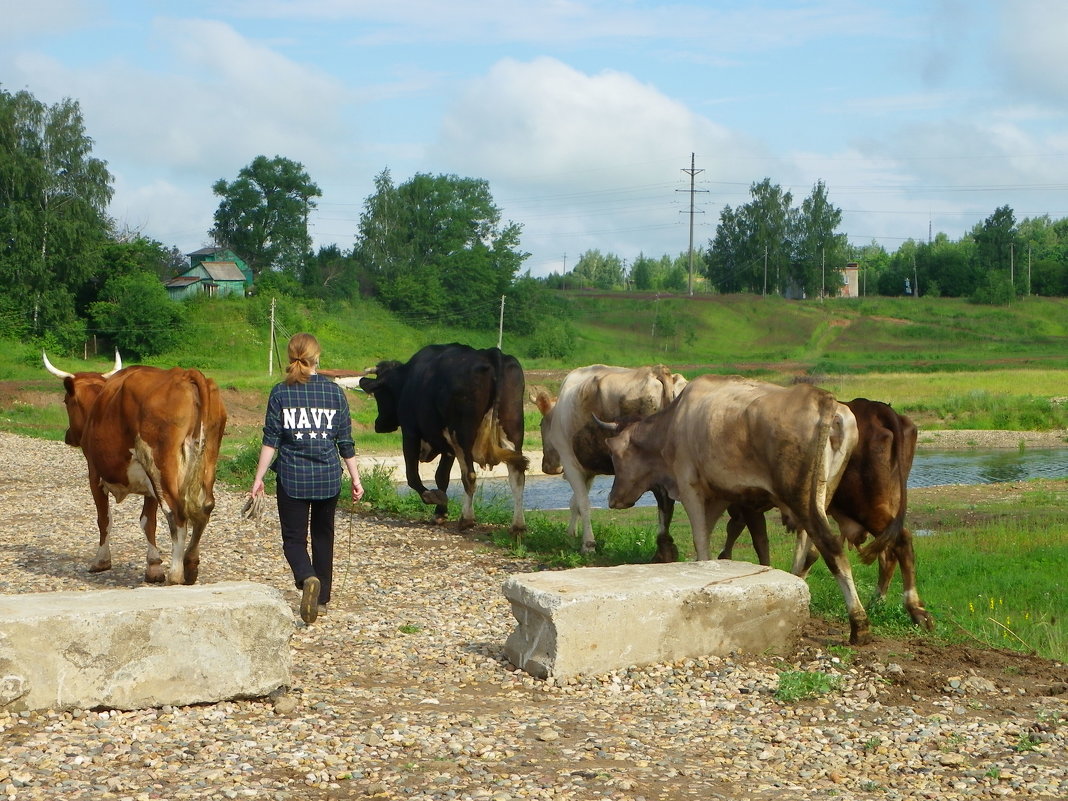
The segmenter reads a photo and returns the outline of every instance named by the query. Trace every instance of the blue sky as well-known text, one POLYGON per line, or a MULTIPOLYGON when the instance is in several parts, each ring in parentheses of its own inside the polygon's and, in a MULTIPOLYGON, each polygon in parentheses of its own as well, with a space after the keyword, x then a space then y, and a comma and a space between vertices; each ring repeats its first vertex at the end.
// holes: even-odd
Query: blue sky
POLYGON ((842 229, 856 244, 876 241, 893 251, 903 240, 943 232, 955 240, 1006 203, 1018 217, 1068 215, 1068 4, 1055 0, 981 0, 657 2, 650 0, 453 0, 184 0, 0 0, 0 86, 10 92, 26 89, 43 102, 78 99, 95 149, 116 178, 111 212, 121 225, 188 252, 203 246, 218 202, 210 187, 219 178, 230 180, 259 154, 300 161, 324 193, 311 220, 314 242, 349 248, 375 175, 388 168, 397 184, 420 172, 485 178, 505 219, 522 224, 526 266, 535 276, 571 268, 581 253, 594 248, 623 257, 677 255, 687 249, 691 152, 698 170, 694 242, 702 246, 713 236, 721 208, 747 202, 749 185, 767 178, 792 192, 797 206, 819 179, 844 213, 842 229))

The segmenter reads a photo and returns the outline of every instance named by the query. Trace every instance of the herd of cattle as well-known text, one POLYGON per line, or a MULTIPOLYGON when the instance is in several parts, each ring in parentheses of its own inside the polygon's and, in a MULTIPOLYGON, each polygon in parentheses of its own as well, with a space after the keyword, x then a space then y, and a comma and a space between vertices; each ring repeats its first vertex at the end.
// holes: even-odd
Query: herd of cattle
MULTIPOLYGON (((709 534, 725 511, 729 515, 726 544, 719 558, 729 558, 736 538, 748 527, 760 564, 771 564, 764 513, 777 507, 787 528, 796 532, 793 572, 802 577, 821 555, 843 592, 854 645, 870 641, 870 624, 853 582, 847 547, 856 546, 864 562, 879 561, 879 594, 884 597, 896 565, 902 570, 904 605, 915 623, 931 629, 933 620, 917 594, 911 534, 905 526, 908 478, 918 437, 915 425, 886 404, 859 398, 844 404, 824 390, 803 382, 788 387, 735 376, 702 375, 689 382, 662 365, 629 368, 594 365, 575 369, 566 376, 555 399, 543 391, 531 397, 540 412, 544 473, 563 475, 573 490, 568 534, 574 536, 581 520, 583 553, 596 549, 590 518, 589 490, 595 475, 614 475, 609 501, 611 508, 630 508, 646 491, 653 491, 658 507, 657 561, 676 561, 679 555, 669 530, 676 499, 681 502, 690 522, 697 560, 710 559, 709 534)), ((120 502, 128 493, 145 496, 140 522, 148 541, 146 582, 195 583, 201 535, 214 505, 213 484, 226 415, 216 384, 196 370, 123 367, 117 353, 115 368, 107 373, 65 373, 43 358, 47 370, 64 380, 69 424, 65 442, 83 449, 97 512, 100 542, 91 572, 111 567, 109 493, 120 502), (172 536, 171 565, 166 575, 155 541, 156 511, 161 505, 172 536)), ((445 522, 451 467, 458 462, 464 493, 459 528, 474 525, 475 466, 506 465, 514 502, 512 532, 524 531, 523 492, 528 460, 523 454, 525 381, 520 362, 497 349, 454 344, 425 346, 407 362, 385 361, 366 371, 358 386, 377 401, 376 432, 401 431, 407 484, 435 509, 436 522, 445 522), (438 459, 433 490, 420 479, 419 463, 438 459)))

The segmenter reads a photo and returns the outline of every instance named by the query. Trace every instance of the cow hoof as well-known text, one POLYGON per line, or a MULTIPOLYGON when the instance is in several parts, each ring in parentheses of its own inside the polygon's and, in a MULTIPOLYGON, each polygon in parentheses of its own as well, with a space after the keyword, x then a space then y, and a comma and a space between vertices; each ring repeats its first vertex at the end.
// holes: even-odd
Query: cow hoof
POLYGON ((462 519, 458 521, 458 529, 461 531, 465 531, 475 526, 474 520, 468 520, 462 519))
POLYGON ((861 646, 872 644, 873 637, 869 628, 865 626, 864 628, 851 627, 850 645, 861 646))
POLYGON ((437 526, 441 526, 446 524, 447 520, 446 516, 440 515, 435 515, 432 520, 432 523, 437 526))
POLYGON ((596 543, 586 543, 584 542, 580 549, 580 554, 592 554, 596 552, 596 543))
POLYGON ((100 562, 90 565, 89 570, 90 573, 94 573, 103 572, 111 569, 112 565, 110 561, 106 562, 100 562))
POLYGON ((424 503, 430 505, 434 505, 447 506, 448 500, 446 494, 440 490, 427 490, 421 494, 421 498, 424 503))
POLYGON ((155 584, 164 584, 166 579, 162 570, 152 571, 150 568, 145 574, 144 579, 146 583, 155 584))
POLYGON ((917 609, 912 609, 908 610, 911 617, 914 623, 928 631, 932 631, 936 628, 934 619, 926 609, 921 608, 917 609))
POLYGON ((650 563, 659 564, 670 564, 679 561, 677 550, 673 552, 666 552, 658 550, 654 555, 650 563))

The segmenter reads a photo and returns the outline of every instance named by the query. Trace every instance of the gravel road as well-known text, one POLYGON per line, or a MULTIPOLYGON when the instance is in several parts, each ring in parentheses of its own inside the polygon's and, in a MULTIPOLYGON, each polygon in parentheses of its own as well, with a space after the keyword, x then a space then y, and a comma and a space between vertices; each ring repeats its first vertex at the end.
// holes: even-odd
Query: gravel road
MULTIPOLYGON (((336 598, 329 615, 307 628, 293 617, 294 686, 281 697, 139 711, 51 711, 0 715, 0 799, 302 799, 665 799, 923 799, 1068 798, 1068 671, 1062 666, 1006 655, 989 664, 977 653, 900 643, 840 660, 841 631, 813 630, 797 653, 786 659, 752 656, 661 664, 562 682, 534 680, 505 663, 501 646, 515 624, 499 588, 507 574, 535 569, 471 537, 440 528, 343 513, 338 522, 336 598), (774 696, 780 671, 819 670, 838 679, 838 689, 813 700, 781 704, 774 696)), ((94 519, 81 452, 60 444, 0 433, 1 593, 18 595, 32 605, 34 592, 139 587, 145 561, 136 498, 121 504, 112 547, 115 567, 104 575, 85 572, 95 547, 94 519)), ((279 588, 296 607, 272 517, 254 523, 241 518, 242 495, 222 490, 202 547, 201 583, 248 579, 279 588)))

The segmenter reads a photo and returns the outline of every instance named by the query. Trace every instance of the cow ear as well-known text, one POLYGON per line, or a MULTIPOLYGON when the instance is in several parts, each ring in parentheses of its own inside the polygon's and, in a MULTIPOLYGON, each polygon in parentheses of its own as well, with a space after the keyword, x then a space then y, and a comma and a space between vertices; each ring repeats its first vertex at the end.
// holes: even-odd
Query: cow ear
POLYGON ((547 415, 552 409, 554 404, 552 398, 543 390, 537 393, 532 399, 535 403, 542 416, 547 415))
POLYGON ((378 379, 366 376, 359 379, 359 388, 369 394, 373 394, 375 390, 379 387, 380 383, 378 379))

